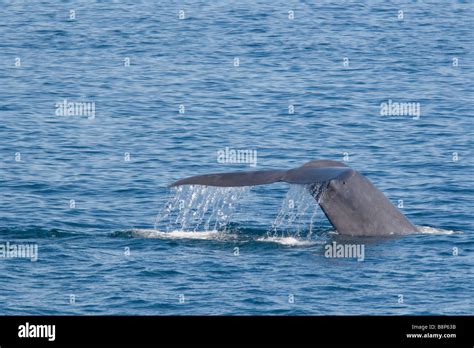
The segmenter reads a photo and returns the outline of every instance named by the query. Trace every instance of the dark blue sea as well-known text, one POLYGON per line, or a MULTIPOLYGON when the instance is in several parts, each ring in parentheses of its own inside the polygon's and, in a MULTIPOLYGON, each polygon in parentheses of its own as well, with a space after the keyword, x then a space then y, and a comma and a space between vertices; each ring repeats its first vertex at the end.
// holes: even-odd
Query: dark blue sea
POLYGON ((474 274, 473 31, 474 6, 472 1, 367 1, 155 1, 4 1, 0 6, 0 246, 37 246, 37 259, 0 254, 0 315, 98 314, 103 315, 453 315, 473 314, 474 274), (238 189, 199 187, 166 188, 170 183, 183 177, 214 172, 292 168, 314 159, 340 160, 365 175, 420 229, 419 233, 390 238, 360 238, 339 236, 304 188, 283 183, 238 189), (325 247, 334 243, 364 245, 364 259, 327 257, 325 247), (256 154, 255 161, 219 161, 218 154, 226 149, 256 154))

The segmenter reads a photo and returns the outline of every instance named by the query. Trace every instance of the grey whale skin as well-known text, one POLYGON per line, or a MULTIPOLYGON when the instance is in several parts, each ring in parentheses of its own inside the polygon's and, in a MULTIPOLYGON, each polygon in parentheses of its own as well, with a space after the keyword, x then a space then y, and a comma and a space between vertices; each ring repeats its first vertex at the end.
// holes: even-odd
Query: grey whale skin
POLYGON ((389 201, 383 193, 379 190, 363 175, 340 162, 331 160, 314 160, 294 169, 286 170, 270 170, 222 173, 201 175, 185 178, 172 183, 168 187, 184 185, 200 185, 224 187, 232 187, 251 186, 282 182, 293 184, 307 185, 311 193, 319 203, 329 221, 340 234, 352 236, 379 236, 402 235, 416 232, 417 228, 389 201))

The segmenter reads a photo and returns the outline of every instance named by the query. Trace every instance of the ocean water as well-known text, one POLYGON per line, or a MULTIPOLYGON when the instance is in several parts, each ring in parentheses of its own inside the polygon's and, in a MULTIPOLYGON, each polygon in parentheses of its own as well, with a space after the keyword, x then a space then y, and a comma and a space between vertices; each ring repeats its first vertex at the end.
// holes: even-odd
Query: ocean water
POLYGON ((44 1, 2 1, 0 16, 0 243, 37 245, 37 262, 26 258, 0 258, 0 314, 127 314, 162 315, 241 314, 247 315, 474 314, 473 125, 473 2, 381 2, 279 1, 44 1), (277 184, 244 189, 166 188, 170 183, 185 176, 215 172, 295 167, 314 159, 342 160, 368 177, 414 224, 424 227, 420 233, 389 239, 349 238, 338 235, 302 187, 277 184), (334 242, 364 245, 365 259, 325 257, 325 246, 334 242), (257 163, 219 163, 216 153, 227 148, 257 151, 257 163), (67 102, 87 102, 95 112, 60 115, 58 104, 67 102), (382 105, 389 102, 419 105, 408 113, 382 115, 382 105))

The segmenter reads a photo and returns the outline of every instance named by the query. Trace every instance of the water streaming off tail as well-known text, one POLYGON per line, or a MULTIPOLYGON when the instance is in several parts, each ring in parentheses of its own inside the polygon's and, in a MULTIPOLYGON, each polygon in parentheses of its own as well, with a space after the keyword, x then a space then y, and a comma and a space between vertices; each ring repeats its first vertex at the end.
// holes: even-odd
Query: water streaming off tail
POLYGON ((225 230, 237 208, 239 200, 250 191, 250 187, 214 187, 197 185, 177 186, 175 196, 166 204, 163 210, 157 217, 155 224, 155 229, 170 231, 220 231, 225 230))
POLYGON ((274 221, 271 229, 268 233, 268 237, 277 238, 283 238, 288 237, 299 238, 304 237, 308 238, 311 236, 316 219, 319 210, 317 202, 315 198, 319 199, 322 189, 320 185, 291 185, 283 201, 280 209, 274 221))

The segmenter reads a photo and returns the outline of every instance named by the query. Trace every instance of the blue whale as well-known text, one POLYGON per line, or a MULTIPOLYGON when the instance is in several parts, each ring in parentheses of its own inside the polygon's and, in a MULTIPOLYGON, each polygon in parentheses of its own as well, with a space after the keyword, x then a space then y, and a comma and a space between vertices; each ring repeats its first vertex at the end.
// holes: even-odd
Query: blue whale
POLYGON ((417 228, 391 203, 383 193, 379 190, 365 177, 357 171, 338 161, 326 160, 313 160, 297 168, 286 170, 267 170, 208 174, 189 177, 174 182, 169 187, 184 185, 200 185, 224 187, 232 187, 251 186, 269 184, 277 182, 305 185, 319 204, 329 221, 340 234, 354 236, 378 236, 401 235, 417 232, 417 228))

